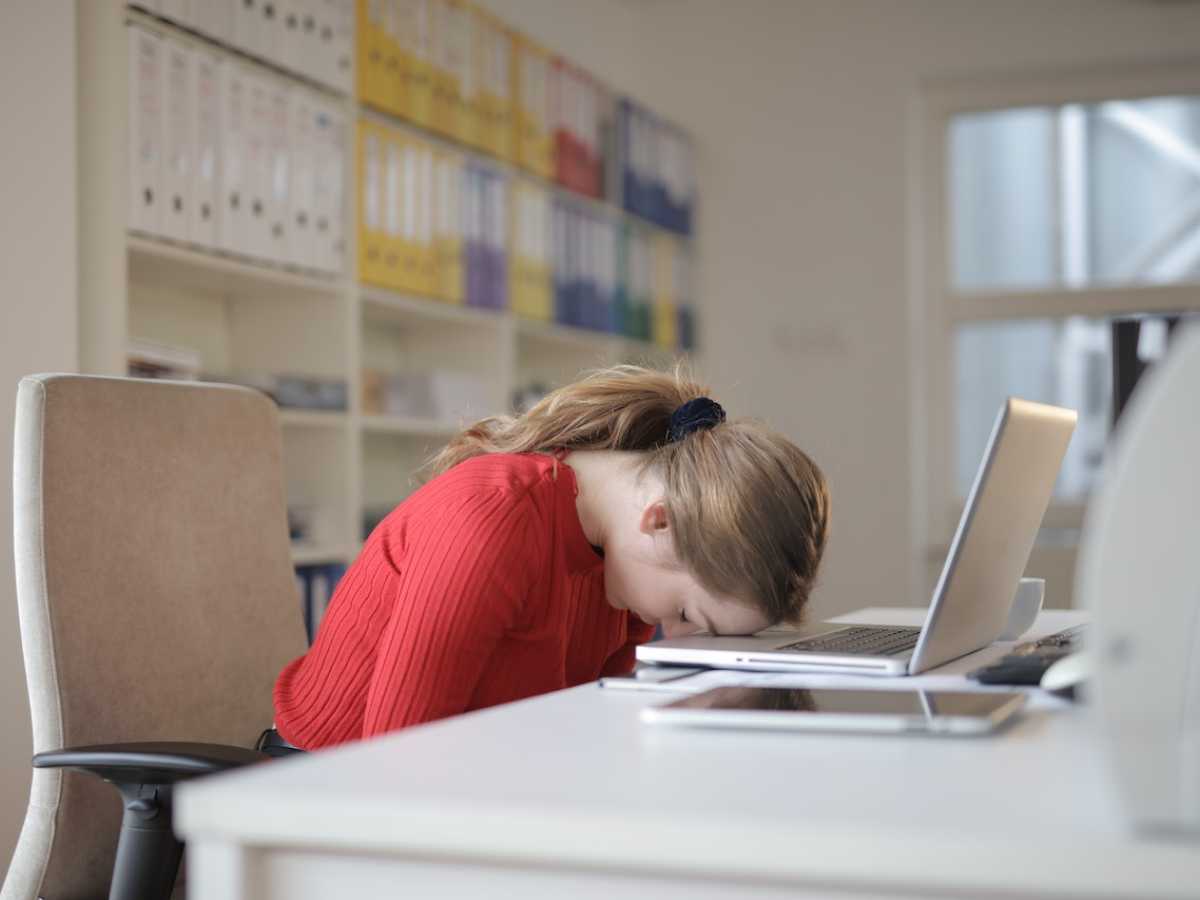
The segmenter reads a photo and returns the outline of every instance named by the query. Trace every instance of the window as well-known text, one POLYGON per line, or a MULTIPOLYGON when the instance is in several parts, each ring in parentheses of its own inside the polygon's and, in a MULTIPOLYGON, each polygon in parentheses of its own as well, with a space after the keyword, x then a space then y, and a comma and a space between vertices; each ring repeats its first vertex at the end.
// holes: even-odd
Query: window
POLYGON ((948 133, 953 273, 953 288, 963 291, 1039 289, 1139 283, 1158 284, 1200 280, 1200 97, 1162 97, 1047 108, 1024 108, 958 115, 951 120, 948 133))
POLYGON ((999 407, 1008 395, 1074 408, 1079 414, 1076 429, 1055 488, 1055 497, 1067 501, 1083 501, 1089 492, 1100 467, 1112 413, 1110 328, 1108 320, 1073 317, 1062 319, 1026 319, 964 324, 956 329, 956 496, 965 497, 974 479, 999 407))
MULTIPOLYGON (((914 108, 920 118, 914 160, 912 258, 918 261, 913 292, 914 421, 925 423, 914 443, 914 594, 929 589, 929 562, 942 559, 1002 400, 1010 394, 1073 407, 1081 417, 1056 487, 1040 547, 1054 543, 1061 572, 1070 571, 1061 553, 1078 530, 1112 433, 1113 319, 1142 314, 1200 314, 1200 65, 1102 72, 1018 74, 1007 80, 950 82, 927 86, 914 108)), ((1162 330, 1143 328, 1149 342, 1162 330)))

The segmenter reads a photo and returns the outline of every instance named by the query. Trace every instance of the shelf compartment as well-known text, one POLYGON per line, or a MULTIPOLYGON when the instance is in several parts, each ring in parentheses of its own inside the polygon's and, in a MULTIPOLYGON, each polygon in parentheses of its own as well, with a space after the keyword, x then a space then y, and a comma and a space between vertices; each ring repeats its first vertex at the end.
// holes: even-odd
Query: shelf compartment
POLYGON ((291 547, 292 564, 296 566, 329 563, 348 563, 352 558, 354 553, 346 547, 336 546, 328 546, 299 542, 294 542, 291 547))
POLYGON ((410 295, 360 284, 359 291, 364 307, 364 316, 371 320, 401 324, 440 323, 469 326, 482 329, 500 329, 504 324, 506 317, 503 313, 467 306, 450 304, 438 300, 410 295))
POLYGON ((459 433, 464 426, 460 424, 436 419, 386 415, 366 415, 360 420, 365 431, 376 434, 404 437, 439 439, 448 439, 459 433))
POLYGON ((280 425, 285 428, 341 428, 346 426, 349 420, 348 415, 343 412, 308 410, 289 408, 279 408, 280 425))
POLYGON ((619 352, 625 341, 621 336, 608 333, 577 328, 561 324, 514 317, 518 337, 524 344, 540 344, 573 351, 583 350, 608 356, 619 352))
POLYGON ((310 297, 336 297, 344 290, 345 281, 341 276, 309 273, 222 255, 131 233, 126 237, 129 279, 133 284, 233 297, 279 296, 300 294, 310 297))

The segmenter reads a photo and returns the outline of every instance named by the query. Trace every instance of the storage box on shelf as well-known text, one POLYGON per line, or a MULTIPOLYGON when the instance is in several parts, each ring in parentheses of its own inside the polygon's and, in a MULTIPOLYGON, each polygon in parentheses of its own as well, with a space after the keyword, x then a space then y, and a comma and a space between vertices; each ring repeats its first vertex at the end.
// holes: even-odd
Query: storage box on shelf
POLYGON ((457 430, 464 423, 482 418, 495 409, 489 386, 480 375, 449 370, 392 371, 367 368, 362 375, 362 409, 364 416, 386 416, 414 420, 427 420, 448 431, 457 430))
POLYGON ((399 418, 405 421, 434 423, 434 436, 444 438, 466 422, 506 410, 511 363, 509 320, 467 307, 442 306, 374 290, 363 294, 361 336, 362 396, 358 399, 364 415, 399 418))

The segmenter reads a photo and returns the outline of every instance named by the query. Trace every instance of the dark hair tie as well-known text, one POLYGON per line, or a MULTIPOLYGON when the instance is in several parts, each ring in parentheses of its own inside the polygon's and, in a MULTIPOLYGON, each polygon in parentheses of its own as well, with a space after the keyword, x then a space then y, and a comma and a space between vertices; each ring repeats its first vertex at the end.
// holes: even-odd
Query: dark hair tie
POLYGON ((701 397, 689 401, 678 407, 671 416, 667 439, 668 444, 676 442, 697 430, 710 429, 726 420, 725 410, 719 404, 707 397, 701 397))

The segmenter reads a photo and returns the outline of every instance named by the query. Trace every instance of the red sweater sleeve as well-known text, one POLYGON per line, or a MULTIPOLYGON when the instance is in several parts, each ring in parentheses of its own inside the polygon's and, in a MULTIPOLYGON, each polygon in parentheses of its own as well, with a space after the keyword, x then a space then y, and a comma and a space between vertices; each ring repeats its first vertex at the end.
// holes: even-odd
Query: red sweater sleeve
POLYGON ((456 503, 422 528, 410 531, 412 543, 405 555, 404 569, 396 578, 391 616, 381 637, 366 702, 362 737, 368 737, 409 725, 466 711, 485 666, 505 633, 519 621, 524 602, 540 571, 544 540, 538 540, 539 516, 529 496, 493 488, 455 497, 456 503))
POLYGON ((654 627, 634 618, 633 614, 627 613, 627 626, 628 634, 626 642, 608 657, 600 673, 601 677, 626 674, 632 671, 636 664, 636 646, 646 643, 653 637, 654 627))

